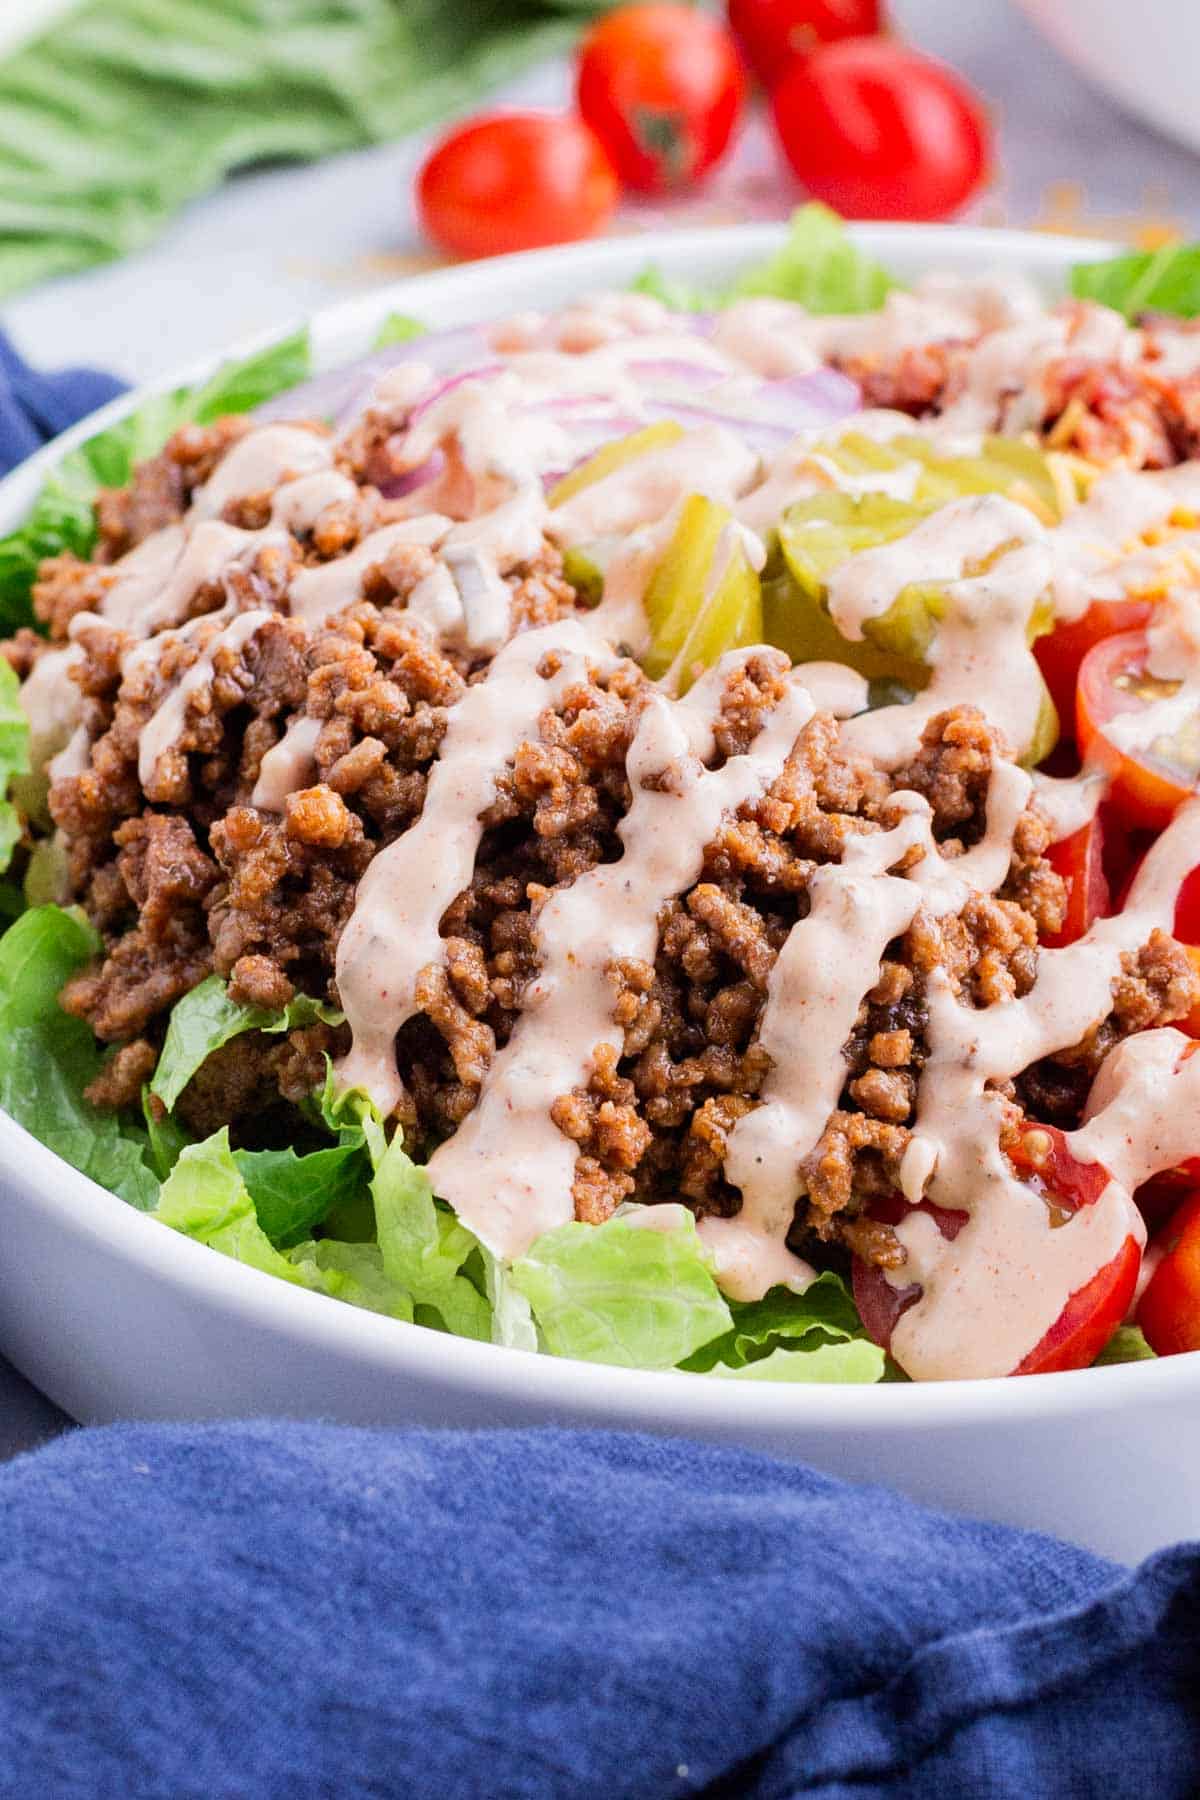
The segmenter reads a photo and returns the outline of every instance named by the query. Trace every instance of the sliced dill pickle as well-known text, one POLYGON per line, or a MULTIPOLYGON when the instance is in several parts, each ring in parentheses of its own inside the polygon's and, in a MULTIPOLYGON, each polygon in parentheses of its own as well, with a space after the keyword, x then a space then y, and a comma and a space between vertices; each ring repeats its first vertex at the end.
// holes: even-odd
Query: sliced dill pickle
POLYGON ((1060 724, 1056 706, 1044 681, 1038 671, 1041 694, 1032 740, 1018 760, 1021 766, 1032 770, 1044 760, 1056 746, 1060 733, 1060 724))
POLYGON ((833 661, 852 667, 871 681, 892 681, 911 692, 922 690, 929 678, 929 669, 920 661, 883 647, 871 640, 855 641, 845 639, 818 599, 798 586, 788 568, 775 568, 762 583, 763 630, 764 641, 784 650, 794 662, 833 661))
POLYGON ((993 435, 986 437, 979 453, 972 455, 946 455, 928 438, 913 432, 878 442, 861 433, 849 430, 828 446, 821 446, 821 453, 850 477, 892 472, 914 462, 920 466, 912 497, 915 504, 933 508, 972 494, 1001 493, 1031 505, 1031 509, 1052 523, 1060 517, 1059 494, 1046 452, 1020 439, 993 435))
POLYGON ((660 420, 629 435, 605 444, 590 457, 563 477, 548 494, 548 503, 552 508, 560 506, 584 489, 616 472, 635 459, 670 446, 684 435, 683 427, 675 420, 660 420))
POLYGON ((683 502, 675 530, 646 587, 643 604, 651 634, 650 647, 642 661, 648 672, 656 678, 665 673, 679 652, 699 612, 712 572, 713 558, 722 533, 731 518, 728 510, 702 495, 691 495, 683 502))
POLYGON ((802 500, 788 507, 778 525, 779 544, 789 569, 801 589, 823 603, 829 574, 853 555, 903 537, 933 509, 927 506, 876 493, 858 495, 832 490, 802 500))
POLYGON ((597 547, 592 545, 571 546, 564 550, 562 558, 562 572, 565 579, 576 591, 585 604, 593 607, 599 604, 603 594, 604 570, 598 558, 597 547))
MULTIPOLYGON (((676 658, 679 693, 686 692, 699 671, 712 665, 728 650, 763 643, 763 613, 761 584, 740 542, 734 537, 728 541, 728 555, 724 571, 699 613, 676 658)), ((724 546, 719 542, 716 554, 721 558, 724 546)))
POLYGON ((762 640, 762 613, 759 579, 749 562, 729 509, 702 495, 691 495, 684 501, 674 533, 647 586, 643 604, 651 633, 651 643, 642 660, 646 671, 657 680, 675 666, 683 673, 682 687, 688 686, 698 665, 714 663, 726 650, 762 640))

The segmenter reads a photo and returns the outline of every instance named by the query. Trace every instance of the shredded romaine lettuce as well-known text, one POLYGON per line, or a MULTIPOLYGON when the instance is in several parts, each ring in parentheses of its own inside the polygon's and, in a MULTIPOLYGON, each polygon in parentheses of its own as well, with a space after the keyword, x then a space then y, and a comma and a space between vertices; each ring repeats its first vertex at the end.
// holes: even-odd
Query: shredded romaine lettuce
POLYGON ((29 725, 18 698, 20 685, 17 675, 6 659, 0 656, 0 873, 7 869, 23 828, 20 813, 7 796, 12 778, 29 772, 29 725))
POLYGON ((170 1111, 190 1079, 214 1051, 244 1032, 256 1029, 276 1034, 319 1021, 333 1024, 342 1022, 339 1011, 306 996, 297 996, 286 1007, 275 1011, 230 1000, 225 981, 214 973, 181 998, 172 1009, 164 1045, 150 1085, 151 1091, 170 1111))
POLYGON ((796 1349, 777 1348, 764 1358, 736 1366, 715 1365, 709 1373, 724 1378, 800 1383, 874 1384, 882 1378, 886 1360, 884 1352, 865 1337, 843 1341, 819 1343, 796 1349))
POLYGON ((1071 271, 1070 286, 1074 296, 1099 302, 1133 319, 1145 312, 1159 312, 1189 319, 1200 314, 1200 244, 1169 244, 1151 252, 1126 252, 1101 261, 1076 264, 1071 271))
POLYGON ((869 312, 879 306, 894 283, 882 266, 854 245, 840 217, 822 204, 814 202, 799 208, 792 216, 788 238, 780 250, 764 262, 744 271, 733 283, 723 289, 706 291, 666 275, 652 264, 633 284, 637 290, 653 295, 674 311, 706 311, 725 306, 740 298, 763 296, 793 301, 815 314, 869 312))
POLYGON ((393 311, 385 319, 379 328, 372 343, 372 350, 379 350, 396 344, 410 341, 425 334, 427 327, 412 316, 393 311))
POLYGON ((175 429, 186 422, 209 423, 225 414, 246 412, 306 379, 310 371, 309 335, 305 329, 247 358, 222 365, 204 384, 149 398, 138 409, 64 456, 49 477, 24 524, 0 540, 0 630, 6 633, 33 622, 30 599, 38 567, 42 559, 67 552, 86 558, 97 537, 93 505, 100 488, 124 486, 138 462, 156 453, 175 429))
POLYGON ((760 1301, 748 1303, 730 1302, 731 1327, 723 1336, 703 1346, 686 1364, 691 1371, 704 1371, 719 1365, 737 1369, 779 1350, 813 1349, 832 1342, 844 1342, 864 1335, 857 1310, 844 1282, 831 1271, 820 1275, 802 1294, 783 1287, 774 1287, 760 1301))
POLYGON ((1095 1367, 1136 1361, 1156 1359, 1156 1353, 1151 1347, 1140 1328, 1132 1325, 1123 1325, 1116 1332, 1094 1363, 1095 1367))
POLYGON ((671 1230, 658 1230, 618 1216, 599 1226, 571 1222, 545 1233, 512 1268, 512 1281, 529 1303, 543 1342, 553 1354, 632 1367, 671 1369, 730 1327, 730 1311, 715 1282, 693 1220, 681 1209, 680 1222, 671 1230))
POLYGON ((154 1204, 159 1183, 145 1157, 149 1147, 146 1132, 90 1105, 83 1090, 100 1071, 103 1059, 89 1026, 61 1010, 57 996, 68 978, 95 954, 100 940, 81 914, 46 905, 24 913, 0 939, 0 1104, 15 1120, 74 1167, 143 1211, 154 1204))

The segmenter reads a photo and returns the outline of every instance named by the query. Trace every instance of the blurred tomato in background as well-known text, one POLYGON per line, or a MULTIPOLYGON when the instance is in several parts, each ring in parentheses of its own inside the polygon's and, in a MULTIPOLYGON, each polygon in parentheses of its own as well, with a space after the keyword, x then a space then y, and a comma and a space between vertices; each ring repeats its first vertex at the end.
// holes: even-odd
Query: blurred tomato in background
POLYGON ((819 44, 847 37, 875 34, 881 27, 881 0, 728 0, 729 24, 751 68, 768 90, 778 81, 789 64, 798 57, 809 54, 819 44))
POLYGON ((585 36, 579 56, 576 91, 579 111, 607 148, 623 182, 636 191, 659 193, 686 186, 706 174, 724 156, 742 105, 744 78, 732 39, 718 19, 685 4, 655 3, 622 7, 601 19, 585 36))
POLYGON ((727 17, 673 0, 645 0, 607 11, 582 34, 575 60, 573 113, 489 116, 463 124, 438 143, 418 178, 419 207, 425 231, 456 255, 483 255, 578 238, 603 228, 617 206, 620 187, 632 196, 682 197, 717 170, 734 145, 754 80, 763 93, 750 96, 757 127, 773 134, 778 152, 778 212, 782 217, 804 193, 853 218, 932 220, 953 216, 978 190, 990 169, 990 131, 983 104, 953 71, 889 34, 881 0, 728 0, 727 17))

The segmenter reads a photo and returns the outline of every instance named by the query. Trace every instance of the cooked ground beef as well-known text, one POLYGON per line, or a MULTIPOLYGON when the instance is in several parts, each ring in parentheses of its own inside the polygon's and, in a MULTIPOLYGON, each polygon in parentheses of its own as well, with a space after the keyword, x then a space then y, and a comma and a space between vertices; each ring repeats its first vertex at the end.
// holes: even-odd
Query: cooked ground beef
MULTIPOLYGON (((324 513, 307 540, 271 550, 194 601, 187 630, 121 670, 129 639, 101 619, 84 627, 78 678, 91 748, 90 765, 53 783, 49 807, 66 844, 68 897, 82 904, 104 938, 104 956, 66 985, 61 1002, 117 1051, 90 1091, 97 1105, 135 1102, 177 999, 216 969, 239 1000, 276 1008, 301 991, 336 1003, 335 952, 364 869, 419 816, 451 707, 485 671, 485 659, 437 650, 402 609, 429 556, 406 545, 368 574, 363 600, 311 635, 284 615, 287 581, 296 566, 342 555, 394 510, 364 478, 387 444, 366 438, 344 460, 362 482, 357 500, 324 513), (190 691, 178 740, 139 779, 139 732, 218 630, 204 615, 226 603, 271 614, 241 649, 217 648, 210 677, 190 691), (276 815, 251 803, 264 756, 302 715, 318 722, 311 778, 276 815)), ((915 759, 892 779, 842 749, 833 719, 814 717, 770 792, 721 824, 693 887, 662 909, 654 961, 614 964, 610 971, 622 1052, 598 1051, 587 1087, 556 1097, 552 1117, 577 1146, 576 1215, 598 1223, 623 1200, 684 1196, 698 1213, 734 1214, 741 1202, 721 1170, 728 1131, 754 1105, 770 1063, 756 1038, 772 966, 792 925, 806 914, 813 869, 838 858, 851 835, 887 828, 895 789, 925 794, 943 855, 957 856, 980 838, 991 767, 1004 750, 979 713, 961 706, 931 721, 915 759)), ((396 1037, 404 1093, 396 1115, 416 1153, 428 1152, 471 1111, 495 1049, 507 1042, 537 963, 535 917, 553 889, 621 853, 617 828, 631 800, 624 761, 650 685, 631 661, 572 686, 499 774, 473 876, 442 917, 445 960, 421 973, 418 1011, 396 1037)), ((870 1201, 896 1187, 925 1051, 925 982, 938 966, 980 1007, 1027 993, 1036 976, 1038 933, 1061 925, 1065 890, 1044 856, 1048 833, 1037 812, 1021 817, 1005 886, 939 922, 922 910, 888 950, 847 1043, 841 1102, 803 1168, 794 1243, 844 1245, 885 1264, 898 1255, 890 1229, 862 1216, 870 1201)), ((96 562, 58 557, 42 568, 36 607, 57 642, 109 579, 106 563, 179 515, 241 425, 182 431, 124 492, 104 497, 96 562)), ((276 1110, 319 1084, 326 1056, 347 1049, 347 1030, 318 1024, 282 1037, 248 1032, 211 1057, 179 1102, 183 1121, 198 1134, 229 1122, 239 1141, 261 1141, 276 1110)), ((1086 1043, 1024 1074, 1007 1096, 1043 1119, 1074 1124, 1098 1060, 1125 1033, 1182 1016, 1198 997, 1192 966, 1171 940, 1156 938, 1125 965, 1108 1018, 1086 1043)), ((728 679, 715 738, 718 759, 744 751, 783 691, 787 657, 763 650, 728 679)), ((576 604, 550 545, 509 578, 518 630, 563 616, 576 604)), ((230 508, 229 522, 261 526, 269 495, 230 508)), ((39 655, 39 642, 22 632, 4 651, 23 670, 39 655)))

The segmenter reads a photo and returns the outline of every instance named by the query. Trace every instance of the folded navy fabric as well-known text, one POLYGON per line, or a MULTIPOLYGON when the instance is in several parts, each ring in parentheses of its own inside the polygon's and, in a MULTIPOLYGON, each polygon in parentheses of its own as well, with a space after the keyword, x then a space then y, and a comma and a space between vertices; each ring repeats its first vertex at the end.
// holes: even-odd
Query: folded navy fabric
POLYGON ((49 374, 34 370, 17 353, 7 336, 0 330, 0 474, 8 471, 43 443, 122 391, 124 384, 112 375, 87 368, 69 368, 49 374))
POLYGON ((1200 1793, 1200 1547, 1166 1552, 1132 1574, 1050 1539, 939 1515, 883 1490, 855 1487, 753 1454, 620 1434, 388 1432, 283 1422, 217 1426, 126 1426, 75 1433, 0 1470, 0 1793, 95 1800, 357 1796, 663 1800, 693 1794, 727 1797, 973 1796, 1182 1800, 1200 1793))

